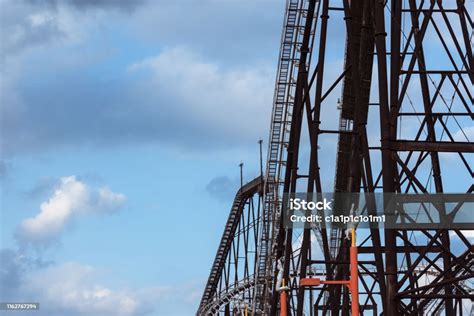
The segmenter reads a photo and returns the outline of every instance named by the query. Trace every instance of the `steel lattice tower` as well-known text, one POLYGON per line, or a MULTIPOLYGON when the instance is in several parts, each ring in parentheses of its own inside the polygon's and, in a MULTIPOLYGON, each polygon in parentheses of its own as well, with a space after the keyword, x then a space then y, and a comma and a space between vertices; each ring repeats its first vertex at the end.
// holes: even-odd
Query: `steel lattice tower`
MULTIPOLYGON (((345 280, 349 273, 348 257, 350 244, 340 229, 320 226, 302 230, 285 228, 281 214, 283 193, 305 192, 422 193, 472 193, 474 172, 473 57, 473 20, 469 11, 473 9, 474 1, 372 0, 287 0, 271 122, 265 175, 245 185, 237 192, 198 312, 199 315, 240 315, 246 309, 250 315, 277 315, 280 311, 277 279, 282 277, 289 281, 288 315, 350 315, 350 297, 347 289, 337 285, 312 288, 299 287, 299 279, 322 274, 326 280, 345 280)), ((360 312, 364 315, 472 315, 474 295, 474 246, 467 230, 420 230, 368 229, 358 243, 359 255, 360 312)))

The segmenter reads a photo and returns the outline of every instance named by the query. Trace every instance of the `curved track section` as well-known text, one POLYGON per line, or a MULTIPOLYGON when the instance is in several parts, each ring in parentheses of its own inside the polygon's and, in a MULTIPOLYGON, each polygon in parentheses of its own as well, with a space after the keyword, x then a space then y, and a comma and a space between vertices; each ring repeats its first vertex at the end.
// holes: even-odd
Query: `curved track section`
MULTIPOLYGON (((260 229, 261 197, 263 193, 263 177, 259 176, 245 185, 237 192, 223 233, 199 307, 198 315, 217 314, 221 308, 229 310, 233 307, 229 303, 231 298, 240 293, 234 286, 243 280, 251 280, 252 285, 256 266, 256 251, 259 231, 260 229)), ((253 293, 247 295, 252 297, 253 293)))
POLYGON ((206 305, 201 311, 201 314, 208 315, 213 315, 218 314, 222 307, 234 302, 234 309, 239 311, 245 309, 245 304, 247 304, 247 309, 252 308, 249 306, 249 302, 245 302, 240 298, 246 296, 246 292, 253 289, 255 285, 255 279, 253 275, 249 278, 232 285, 229 289, 223 290, 217 297, 219 298, 215 300, 206 305))

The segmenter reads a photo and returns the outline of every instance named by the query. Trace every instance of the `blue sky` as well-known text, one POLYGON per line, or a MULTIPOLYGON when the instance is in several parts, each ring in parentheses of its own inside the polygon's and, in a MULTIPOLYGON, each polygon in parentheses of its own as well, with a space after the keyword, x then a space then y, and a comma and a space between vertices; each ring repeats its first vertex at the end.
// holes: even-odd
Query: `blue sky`
POLYGON ((0 201, 0 300, 39 301, 42 305, 38 315, 191 315, 196 310, 235 190, 238 186, 239 162, 245 162, 245 179, 249 180, 258 173, 258 140, 267 138, 280 33, 283 15, 283 1, 38 1, 0 1, 1 40, 0 97, 1 122, 0 201))
MULTIPOLYGON (((190 0, 170 1, 136 0, 130 1, 88 0, 0 1, 0 283, 0 300, 39 301, 42 305, 38 315, 191 315, 195 313, 239 179, 238 163, 244 162, 244 178, 249 181, 259 172, 258 139, 267 140, 284 6, 284 1, 216 0, 196 1, 190 0)), ((344 56, 343 25, 330 25, 326 73, 329 79, 338 77, 344 56)), ((322 164, 331 166, 321 169, 325 190, 331 190, 334 171, 335 137, 321 138, 322 164)), ((327 99, 322 111, 324 128, 338 128, 337 101, 341 94, 338 87, 327 99)), ((445 183, 446 191, 455 192, 472 182, 463 169, 452 167, 445 183)), ((416 130, 416 125, 405 120, 401 134, 408 139, 416 130)), ((415 80, 408 89, 414 103, 421 104, 415 80)), ((428 55, 427 62, 438 63, 448 60, 439 52, 428 55)), ((447 154, 441 157, 448 166, 462 166, 457 158, 447 154)), ((379 142, 377 123, 369 126, 370 142, 379 142)), ((471 141, 474 126, 468 121, 463 123, 471 141)), ((375 122, 378 113, 374 110, 369 118, 375 122)), ((374 170, 380 165, 374 155, 374 170)), ((303 156, 308 154, 307 148, 302 148, 303 156)), ((334 22, 341 13, 334 13, 334 22)), ((454 137, 465 139, 457 132, 454 137)), ((377 101, 375 92, 370 99, 377 101)))

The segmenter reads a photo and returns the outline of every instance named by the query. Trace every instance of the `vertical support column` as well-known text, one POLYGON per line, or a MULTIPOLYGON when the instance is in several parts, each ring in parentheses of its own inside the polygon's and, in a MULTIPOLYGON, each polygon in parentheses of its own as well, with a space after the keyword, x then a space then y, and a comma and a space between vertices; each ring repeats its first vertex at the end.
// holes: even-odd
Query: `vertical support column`
MULTIPOLYGON (((416 54, 418 64, 420 83, 425 114, 425 118, 428 135, 428 141, 436 142, 435 124, 435 120, 432 114, 430 95, 426 65, 424 56, 423 41, 424 33, 419 32, 415 32, 414 37, 418 45, 415 49, 414 53, 416 54)), ((440 193, 444 192, 441 174, 441 170, 438 152, 434 151, 430 153, 432 169, 432 174, 435 186, 436 192, 440 193)), ((444 251, 442 255, 443 259, 443 264, 446 270, 445 273, 445 278, 448 280, 452 278, 452 274, 449 268, 451 265, 451 254, 446 251, 444 251)), ((413 28, 419 29, 418 17, 415 13, 417 9, 415 0, 410 0, 410 8, 413 28)), ((440 237, 441 242, 444 248, 450 249, 450 240, 448 231, 444 230, 440 237)), ((445 310, 447 315, 451 315, 455 313, 453 306, 453 300, 449 297, 445 299, 445 310)), ((445 294, 452 294, 453 286, 448 284, 445 287, 445 294)), ((445 217, 446 213, 443 204, 441 206, 440 215, 445 217)), ((433 10, 433 4, 429 9, 433 10)))
MULTIPOLYGON (((387 34, 385 29, 384 5, 383 1, 374 1, 374 16, 376 31, 375 35, 378 70, 380 126, 381 130, 383 192, 395 192, 396 166, 393 159, 390 147, 390 143, 396 133, 396 126, 391 125, 388 92, 387 64, 386 59, 387 54, 386 47, 386 38, 387 34)), ((392 229, 385 229, 385 243, 386 289, 385 293, 381 293, 383 305, 384 315, 389 316, 397 316, 399 313, 396 299, 397 287, 397 266, 396 243, 396 231, 392 229)))
MULTIPOLYGON (((318 158, 318 145, 320 118, 320 109, 323 90, 324 66, 326 50, 326 40, 328 17, 328 9, 329 5, 328 0, 325 0, 322 4, 320 42, 317 67, 317 73, 315 97, 314 110, 313 119, 308 112, 309 131, 312 142, 311 143, 307 189, 308 194, 314 193, 316 183, 316 192, 321 193, 322 190, 320 180, 318 158)), ((311 229, 304 229, 300 255, 301 259, 300 270, 300 277, 305 279, 307 270, 309 251, 311 244, 311 229)), ((305 291, 305 288, 299 288, 297 296, 297 305, 298 307, 296 315, 299 316, 303 315, 305 291)), ((324 245, 324 254, 326 259, 329 259, 329 248, 326 241, 324 245)), ((305 94, 307 94, 306 98, 309 98, 310 91, 307 84, 305 94)), ((316 8, 315 5, 309 8, 314 12, 316 8)), ((314 14, 308 14, 308 19, 314 17, 314 14)), ((329 264, 325 266, 329 269, 329 264)))
POLYGON ((287 299, 287 289, 288 289, 285 284, 285 280, 283 277, 282 281, 282 285, 280 288, 280 316, 287 316, 288 312, 287 299))
MULTIPOLYGON (((399 80, 400 70, 402 66, 401 63, 401 54, 400 49, 401 43, 401 39, 402 11, 402 1, 396 0, 392 0, 391 9, 391 20, 390 49, 390 109, 394 109, 398 107, 399 97, 399 80)), ((394 125, 395 130, 397 122, 395 120, 394 125)))
POLYGON ((359 316, 359 301, 358 278, 358 252, 356 244, 356 238, 355 229, 352 229, 352 238, 350 250, 350 283, 349 287, 351 292, 351 310, 352 316, 359 316))
MULTIPOLYGON (((322 284, 327 285, 341 285, 345 286, 349 290, 351 297, 351 316, 359 316, 359 301, 358 278, 358 253, 356 243, 356 238, 355 229, 352 229, 352 234, 350 252, 350 280, 322 280, 318 278, 301 278, 299 286, 300 288, 318 286, 322 284)), ((332 313, 332 315, 338 315, 339 311, 335 312, 337 313, 332 313)))

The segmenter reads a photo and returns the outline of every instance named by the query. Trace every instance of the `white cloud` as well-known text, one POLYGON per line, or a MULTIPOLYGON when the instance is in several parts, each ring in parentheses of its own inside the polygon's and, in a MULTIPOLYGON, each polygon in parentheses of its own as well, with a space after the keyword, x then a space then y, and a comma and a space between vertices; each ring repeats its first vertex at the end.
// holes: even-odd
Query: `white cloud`
MULTIPOLYGON (((137 287, 111 286, 102 279, 104 272, 109 276, 109 271, 82 263, 74 262, 55 263, 51 261, 46 262, 29 256, 18 251, 10 249, 0 249, 0 257, 2 264, 0 268, 0 301, 31 301, 40 303, 40 310, 34 314, 38 316, 107 316, 112 315, 116 316, 155 315, 190 315, 195 312, 202 294, 203 282, 192 280, 185 282, 181 282, 168 286, 149 286, 137 287)), ((119 278, 120 284, 124 281, 119 278)))
POLYGON ((101 213, 114 211, 124 204, 126 197, 122 194, 112 192, 109 188, 105 187, 95 189, 90 187, 82 181, 77 180, 75 176, 71 176, 61 178, 55 191, 51 197, 40 205, 40 211, 36 216, 28 218, 21 223, 17 230, 17 236, 21 242, 30 243, 47 244, 56 239, 70 222, 81 215, 89 213, 101 213))
MULTIPOLYGON (((20 78, 7 78, 3 84, 6 94, 1 111, 3 137, 1 141, 5 156, 33 151, 45 151, 63 146, 100 145, 107 144, 107 146, 149 143, 159 143, 186 150, 192 149, 231 148, 246 146, 267 135, 272 104, 272 95, 274 80, 274 68, 262 65, 241 67, 224 66, 182 48, 165 49, 161 54, 131 64, 118 82, 96 82, 91 86, 89 78, 82 78, 80 69, 75 70, 74 89, 70 89, 70 83, 52 80, 41 89, 41 96, 18 90, 22 71, 13 72, 20 78), (64 91, 60 96, 53 92, 58 89, 64 91), (69 115, 65 116, 63 111, 68 111, 69 115), (44 113, 51 114, 44 118, 44 113)), ((59 72, 66 71, 61 67, 51 66, 59 72)))
POLYGON ((461 231, 465 237, 470 238, 474 238, 474 230, 461 230, 461 231))
POLYGON ((28 50, 37 47, 53 47, 58 44, 76 44, 87 39, 93 28, 100 27, 104 17, 111 18, 117 11, 130 12, 140 5, 142 1, 59 1, 50 0, 46 1, 8 1, 0 2, 0 37, 2 41, 1 45, 2 49, 0 53, 1 59, 7 58, 14 58, 28 50), (93 9, 86 12, 82 9, 93 9))
POLYGON ((39 27, 47 24, 54 20, 54 18, 51 13, 47 12, 43 13, 36 13, 30 14, 27 18, 30 22, 32 27, 39 27))
POLYGON ((267 134, 267 124, 271 109, 274 71, 266 67, 257 66, 228 69, 216 63, 207 61, 183 47, 176 47, 171 49, 167 49, 157 56, 145 59, 134 64, 129 67, 130 73, 144 73, 147 79, 138 84, 136 93, 144 93, 162 102, 147 105, 146 110, 151 111, 155 105, 160 115, 171 116, 176 126, 193 131, 191 134, 202 134, 208 131, 209 139, 216 138, 235 140, 236 136, 247 141, 267 134))
POLYGON ((151 43, 161 43, 169 47, 183 45, 192 46, 193 50, 213 59, 218 59, 222 61, 243 63, 251 60, 270 61, 273 66, 278 52, 282 19, 286 1, 261 0, 255 1, 203 1, 183 0, 181 1, 150 1, 135 12, 134 18, 124 21, 131 32, 151 43))
MULTIPOLYGON (((474 241, 474 230, 461 230, 462 235, 468 239, 474 241)), ((455 231, 450 231, 450 236, 453 237, 458 237, 458 236, 455 231)))
POLYGON ((467 126, 469 127, 465 127, 461 130, 456 131, 453 136, 453 137, 455 141, 470 142, 474 141, 474 126, 467 126))
POLYGON ((88 265, 75 262, 67 262, 56 264, 52 262, 43 262, 10 249, 0 249, 0 258, 2 262, 0 273, 0 301, 16 301, 20 300, 36 302, 40 302, 40 310, 34 314, 38 316, 107 316, 112 315, 116 316, 155 315, 190 315, 195 312, 202 293, 203 282, 190 281, 178 283, 168 286, 135 287, 113 286, 108 285, 102 278, 104 271, 108 276, 108 271, 88 265))
POLYGON ((183 13, 182 4, 135 1, 131 4, 106 1, 50 1, 4 2, 0 9, 0 36, 2 40, 0 94, 1 144, 4 156, 56 149, 62 146, 134 144, 156 142, 187 150, 199 148, 232 148, 253 143, 258 139, 267 135, 274 83, 282 4, 265 3, 246 5, 238 3, 209 3, 198 5, 192 2, 183 6, 193 8, 183 13), (139 54, 121 54, 131 47, 154 47, 157 42, 159 47, 186 47, 165 50, 158 55, 143 59, 149 51, 138 50, 139 54), (216 22, 206 22, 207 15, 220 17, 223 28, 215 28, 216 22), (173 23, 175 16, 185 14, 189 18, 187 23, 173 23), (130 63, 137 72, 123 72, 130 63), (256 34, 248 32, 256 26, 260 29, 256 34), (155 29, 151 38, 145 35, 150 29, 155 29), (89 76, 97 70, 105 76, 89 76), (110 66, 110 71, 104 73, 100 69, 110 66), (146 72, 145 76, 135 76, 140 71, 146 72), (266 12, 264 22, 260 12, 266 12), (247 21, 243 30, 241 20, 247 21), (205 23, 192 23, 195 19, 205 23), (230 38, 221 34, 233 34, 230 38))
POLYGON ((54 265, 34 271, 26 276, 21 289, 24 294, 34 295, 36 300, 41 302, 42 312, 47 314, 64 313, 71 315, 138 315, 146 313, 151 308, 144 303, 144 298, 137 294, 125 289, 115 290, 104 286, 97 282, 97 270, 90 266, 72 262, 68 262, 60 265, 54 265))
POLYGON ((123 194, 114 193, 110 188, 106 187, 102 187, 97 189, 96 205, 96 209, 100 211, 114 211, 118 208, 125 202, 126 198, 123 194))

